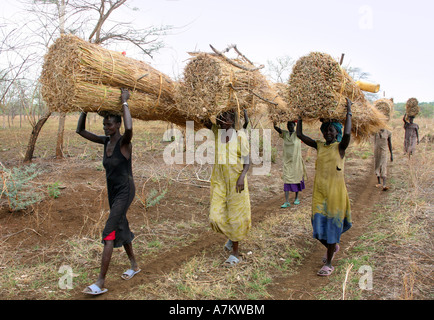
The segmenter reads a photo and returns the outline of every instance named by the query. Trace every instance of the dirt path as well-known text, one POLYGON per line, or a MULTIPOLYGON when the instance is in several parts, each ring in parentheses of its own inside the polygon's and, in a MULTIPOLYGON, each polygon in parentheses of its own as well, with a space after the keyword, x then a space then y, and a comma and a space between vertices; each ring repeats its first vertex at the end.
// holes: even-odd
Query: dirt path
MULTIPOLYGON (((129 281, 119 280, 110 280, 110 292, 98 297, 84 296, 78 289, 72 299, 119 299, 132 288, 144 284, 148 284, 175 270, 184 263, 199 253, 214 246, 220 245, 226 240, 223 236, 211 231, 199 232, 197 239, 188 246, 178 247, 160 254, 153 259, 140 266, 143 272, 129 281)), ((321 260, 324 253, 324 247, 317 243, 304 259, 297 272, 291 276, 283 276, 274 279, 273 283, 268 286, 268 291, 271 295, 271 299, 280 300, 292 299, 297 300, 302 299, 306 300, 315 299, 315 292, 328 284, 328 278, 317 277, 316 273, 321 266, 321 260)), ((346 255, 346 249, 362 234, 365 223, 368 218, 369 208, 379 200, 380 194, 379 190, 375 188, 376 179, 371 170, 367 170, 367 174, 352 185, 350 191, 357 196, 352 204, 353 227, 346 233, 342 237, 340 252, 336 259, 346 255)), ((262 221, 279 207, 283 196, 278 195, 254 207, 252 211, 252 223, 257 223, 262 221)), ((311 197, 311 180, 306 189, 304 197, 311 197)), ((112 266, 110 272, 122 274, 123 270, 116 266, 112 266)))
MULTIPOLYGON (((323 287, 329 282, 329 278, 316 276, 316 274, 322 265, 321 261, 325 251, 325 247, 318 242, 305 258, 295 274, 289 277, 276 278, 268 288, 268 292, 272 295, 272 299, 311 300, 316 299, 315 293, 323 287)), ((347 251, 351 245, 363 232, 369 217, 370 210, 373 205, 379 201, 381 195, 380 190, 374 187, 377 182, 372 170, 368 170, 368 174, 355 185, 352 192, 358 196, 353 198, 356 200, 351 204, 351 208, 353 223, 353 227, 347 232, 342 235, 339 252, 336 256, 336 260, 347 255, 347 251)))

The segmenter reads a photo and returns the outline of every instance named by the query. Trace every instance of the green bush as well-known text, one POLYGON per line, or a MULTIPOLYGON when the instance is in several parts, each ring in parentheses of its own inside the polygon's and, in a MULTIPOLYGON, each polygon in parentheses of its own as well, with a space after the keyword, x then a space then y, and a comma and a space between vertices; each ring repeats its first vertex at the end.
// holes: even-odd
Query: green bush
POLYGON ((0 167, 0 172, 2 180, 2 190, 0 194, 0 197, 6 196, 10 211, 17 211, 22 210, 33 204, 43 200, 43 193, 39 189, 32 181, 35 177, 39 175, 37 171, 36 164, 31 164, 31 165, 19 167, 15 167, 11 169, 6 168, 3 166, 0 167))

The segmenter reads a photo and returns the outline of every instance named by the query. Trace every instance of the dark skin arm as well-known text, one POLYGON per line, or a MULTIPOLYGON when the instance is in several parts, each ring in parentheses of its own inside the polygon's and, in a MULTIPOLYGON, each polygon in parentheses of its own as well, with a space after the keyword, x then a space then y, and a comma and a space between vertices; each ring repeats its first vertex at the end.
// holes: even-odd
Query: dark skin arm
POLYGON ((244 189, 244 179, 250 166, 250 157, 248 156, 244 157, 243 158, 243 170, 239 177, 237 181, 236 187, 236 191, 237 193, 241 193, 244 189))
POLYGON ((276 123, 273 123, 273 126, 276 131, 280 134, 282 134, 282 131, 280 127, 278 127, 276 123))
POLYGON ((297 120, 296 133, 298 138, 308 146, 313 147, 311 148, 317 149, 317 146, 316 141, 309 137, 303 134, 302 124, 302 120, 299 116, 298 122, 297 120))
POLYGON ((392 147, 391 137, 389 135, 388 140, 388 145, 390 153, 390 161, 393 162, 393 158, 392 147))
POLYGON ((247 116, 247 111, 246 109, 242 110, 244 111, 244 118, 245 124, 244 122, 243 128, 246 129, 248 125, 249 121, 248 114, 247 116))
POLYGON ((122 154, 128 159, 130 158, 132 152, 132 148, 131 141, 133 136, 132 123, 132 119, 130 111, 127 102, 130 96, 129 90, 122 88, 121 91, 121 98, 123 111, 124 129, 124 134, 121 141, 120 140, 121 145, 120 146, 122 154))
POLYGON ((346 97, 347 103, 347 112, 345 124, 342 139, 339 145, 339 151, 342 159, 345 155, 345 151, 348 146, 350 142, 351 136, 352 119, 351 108, 352 102, 347 98, 346 97))
POLYGON ((90 141, 101 144, 104 144, 106 137, 104 136, 99 136, 86 130, 85 128, 87 113, 83 111, 80 115, 77 125, 76 133, 77 133, 84 138, 90 141))

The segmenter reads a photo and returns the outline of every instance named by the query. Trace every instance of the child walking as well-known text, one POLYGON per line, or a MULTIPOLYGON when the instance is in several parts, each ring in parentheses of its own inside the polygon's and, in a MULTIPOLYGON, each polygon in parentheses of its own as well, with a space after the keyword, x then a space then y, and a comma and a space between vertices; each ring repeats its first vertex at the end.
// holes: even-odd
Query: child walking
POLYGON ((287 121, 287 130, 283 130, 274 123, 274 128, 283 140, 283 176, 285 199, 285 203, 280 207, 286 208, 291 206, 289 198, 289 192, 294 192, 295 194, 294 204, 297 205, 301 203, 297 194, 305 188, 304 180, 306 177, 306 170, 304 162, 302 158, 301 149, 301 140, 296 136, 295 131, 296 122, 292 121, 287 121))

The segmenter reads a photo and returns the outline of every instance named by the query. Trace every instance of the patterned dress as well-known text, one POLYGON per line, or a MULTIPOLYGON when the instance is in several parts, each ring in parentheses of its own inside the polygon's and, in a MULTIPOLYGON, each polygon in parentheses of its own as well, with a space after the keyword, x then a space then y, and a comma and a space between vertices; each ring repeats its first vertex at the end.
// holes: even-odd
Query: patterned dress
POLYGON ((313 228, 313 237, 319 240, 326 240, 328 244, 339 243, 341 234, 350 229, 352 225, 350 203, 344 179, 344 162, 339 153, 339 143, 335 142, 327 146, 324 141, 316 140, 318 153, 316 163, 316 168, 312 199, 312 215, 311 219, 313 228))
POLYGON ((212 129, 215 135, 215 144, 216 148, 215 159, 211 179, 211 188, 210 211, 209 219, 211 228, 215 231, 223 234, 233 241, 240 241, 245 239, 251 227, 251 214, 249 193, 246 175, 244 182, 244 190, 240 193, 236 193, 236 184, 239 177, 243 170, 243 164, 241 159, 249 154, 249 147, 247 137, 243 131, 235 132, 228 143, 221 143, 221 134, 215 125, 212 129))

